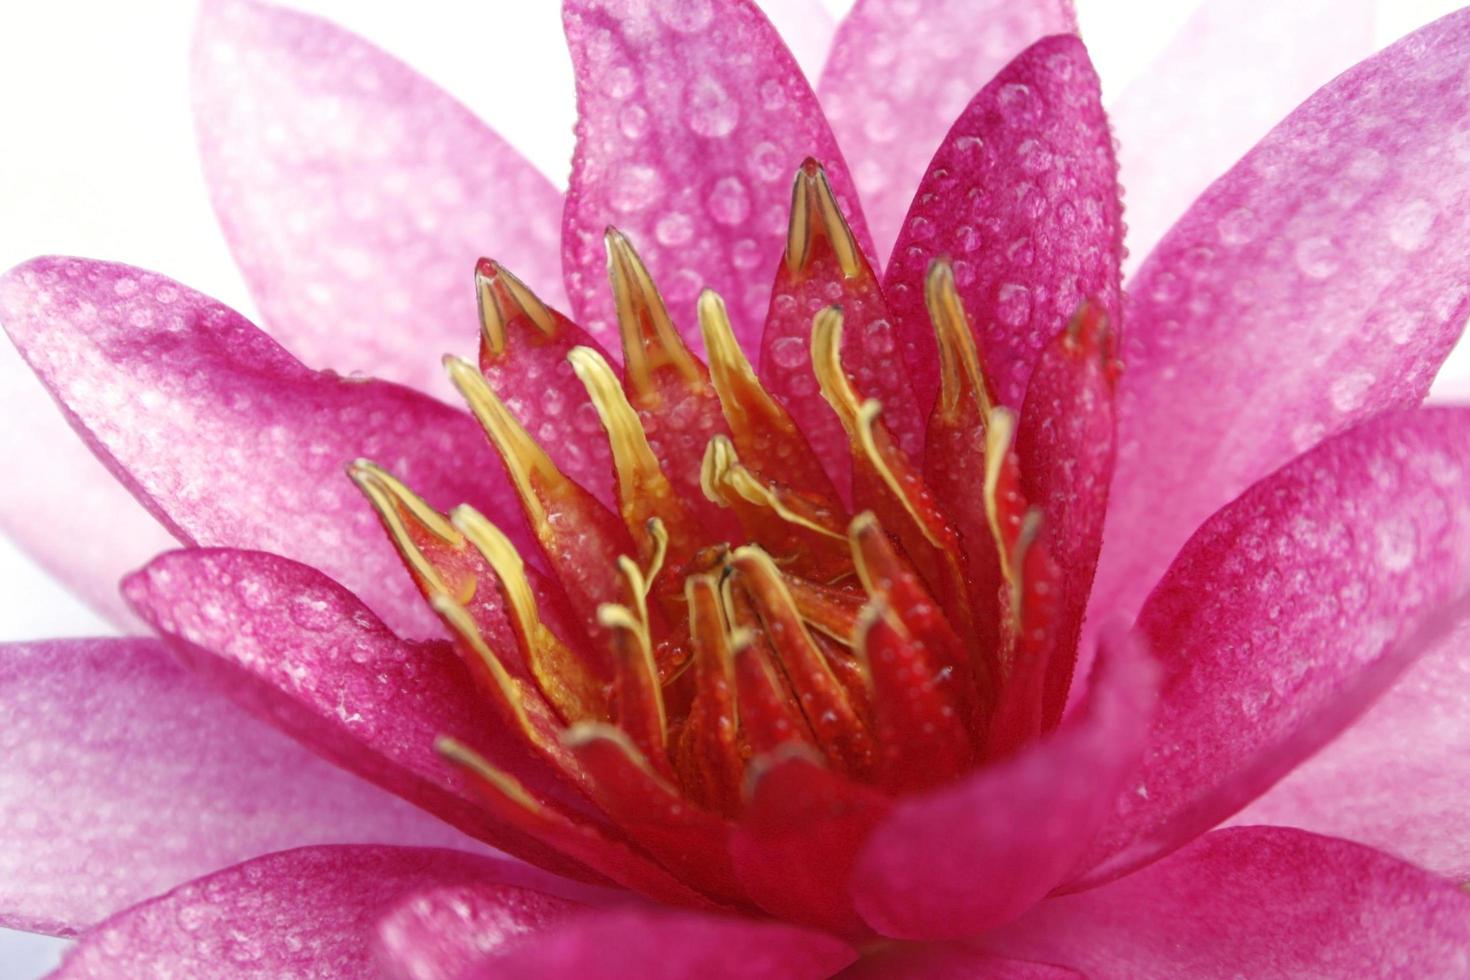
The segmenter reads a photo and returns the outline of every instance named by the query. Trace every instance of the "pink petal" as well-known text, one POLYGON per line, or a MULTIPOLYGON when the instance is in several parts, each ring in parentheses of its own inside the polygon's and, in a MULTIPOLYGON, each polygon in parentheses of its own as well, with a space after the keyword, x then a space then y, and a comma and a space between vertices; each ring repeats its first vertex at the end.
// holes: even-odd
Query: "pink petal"
POLYGON ((1119 457, 1103 555, 1092 607, 1132 613, 1188 535, 1202 520, 1254 481, 1311 445, 1385 408, 1417 403, 1459 334, 1470 306, 1470 143, 1459 80, 1470 67, 1470 10, 1440 20, 1356 67, 1314 95, 1203 196, 1157 249, 1132 283, 1121 354, 1128 369, 1120 390, 1119 457))
POLYGON ((1143 752, 1156 686, 1153 660, 1132 640, 1120 634, 1108 640, 1085 709, 1052 736, 1013 758, 985 768, 954 786, 902 803, 869 839, 857 863, 853 884, 856 906, 868 923, 882 934, 903 939, 961 938, 991 928, 1018 915, 1058 884, 1075 866, 1143 752))
POLYGON ((476 962, 492 952, 560 924, 584 907, 561 898, 492 881, 477 881, 454 885, 438 885, 402 898, 377 924, 377 938, 381 961, 390 966, 391 975, 409 980, 457 980, 476 962))
POLYGON ((210 0, 200 15, 192 68, 197 133, 214 204, 230 246, 274 335, 311 366, 364 372, 448 394, 438 355, 472 347, 477 329, 472 271, 476 258, 488 253, 513 269, 550 303, 560 306, 558 221, 562 197, 544 176, 458 102, 399 61, 327 21, 247 0, 210 0))
POLYGON ((165 277, 126 266, 78 259, 41 257, 0 277, 0 322, 103 463, 183 543, 269 550, 313 564, 347 584, 394 627, 423 635, 440 633, 369 506, 343 473, 344 466, 362 455, 381 463, 441 509, 469 500, 511 533, 525 534, 516 505, 492 450, 471 417, 406 388, 309 372, 238 313, 165 277))
POLYGON ((0 485, 0 531, 34 557, 43 567, 114 624, 136 631, 139 625, 118 594, 116 584, 120 577, 158 552, 177 546, 175 539, 115 479, 70 428, 46 390, 10 343, 0 341, 0 391, 4 392, 5 425, 0 426, 0 458, 13 461, 0 485))
POLYGON ((536 927, 533 916, 517 917, 517 903, 542 905, 521 888, 522 871, 502 861, 447 850, 376 846, 306 847, 268 855, 218 872, 119 913, 86 935, 53 976, 58 980, 113 980, 120 977, 364 977, 378 975, 374 958, 374 927, 381 913, 402 897, 431 886, 500 887, 508 914, 530 929, 536 927))
POLYGON ((823 106, 852 165, 854 178, 867 211, 879 255, 889 253, 917 185, 937 145, 969 99, 1024 48, 1045 35, 1075 31, 1075 21, 1069 0, 859 0, 839 27, 818 87, 823 106))
POLYGON ((1019 407, 1033 366, 1043 347, 1060 332, 1086 298, 1094 298, 1117 323, 1122 226, 1114 159, 1095 72, 1080 41, 1071 36, 1047 37, 1023 52, 971 101, 947 135, 925 174, 885 274, 885 286, 919 405, 925 410, 934 402, 939 377, 937 345, 924 304, 924 278, 933 259, 951 257, 955 281, 976 337, 981 359, 1002 403, 1019 407))
POLYGON ((1375 3, 1368 0, 1298 0, 1287 4, 1263 0, 1212 0, 1202 4, 1157 60, 1111 104, 1110 117, 1119 141, 1119 161, 1127 197, 1128 245, 1134 260, 1145 258, 1163 234, 1205 188, 1291 110, 1331 78, 1371 52, 1375 3))
POLYGON ((761 12, 768 18, 809 80, 818 78, 828 55, 836 25, 832 14, 821 0, 761 0, 761 12))
POLYGON ((1385 415, 1324 443, 1262 481, 1211 518, 1184 548, 1140 614, 1138 627, 1164 664, 1165 683, 1146 758, 1095 846, 1095 857, 1112 856, 1091 875, 1097 879, 1157 858, 1209 828, 1254 798, 1341 730, 1467 611, 1461 597, 1470 592, 1470 499, 1463 493, 1470 470, 1470 409, 1433 409, 1385 415))
POLYGON ((139 639, 54 641, 0 646, 0 699, 6 706, 4 743, 8 746, 0 806, 0 922, 6 926, 71 936, 117 910, 188 879, 262 853, 310 843, 364 842, 477 847, 451 828, 302 751, 299 746, 231 706, 199 678, 180 667, 157 640, 139 639))
POLYGON ((564 270, 575 318, 610 347, 616 347, 612 297, 606 281, 603 231, 613 224, 628 235, 659 285, 685 338, 699 345, 693 304, 701 287, 712 287, 725 298, 736 335, 748 351, 756 350, 770 295, 770 274, 783 252, 793 178, 806 156, 822 162, 860 242, 868 238, 850 178, 814 94, 776 32, 749 0, 650 0, 567 0, 562 11, 578 81, 578 139, 563 225, 564 270))
POLYGON ((1045 964, 1002 958, 980 950, 956 944, 927 943, 920 945, 896 945, 866 956, 857 964, 840 974, 840 980, 983 980, 1083 980, 1083 975, 1069 969, 1045 964))
POLYGON ((650 910, 624 910, 585 915, 560 928, 485 959, 478 968, 467 973, 463 980, 537 980, 566 977, 581 980, 682 980, 695 976, 704 980, 823 980, 857 958, 853 949, 830 935, 772 922, 650 910))
POLYGON ((1443 879, 1356 844, 1284 828, 1254 827, 1222 830, 1205 836, 1166 861, 1097 890, 1045 902, 1018 922, 985 940, 986 946, 1007 954, 1070 966, 1089 975, 1157 980, 1179 977, 1205 978, 1394 977, 1460 977, 1470 970, 1470 897, 1443 879))
POLYGON ((560 872, 579 874, 578 866, 521 833, 490 822, 462 774, 434 751, 437 737, 453 736, 533 785, 542 772, 497 725, 495 711, 478 696, 469 672, 446 641, 406 642, 395 636, 348 591, 310 567, 258 551, 194 550, 165 554, 124 582, 123 592, 137 613, 167 640, 177 655, 237 702, 325 757, 497 847, 560 872))
POLYGON ((1419 660, 1360 720, 1231 822, 1279 824, 1347 838, 1370 845, 1462 882, 1470 880, 1470 840, 1465 821, 1465 787, 1470 784, 1470 658, 1464 656, 1470 633, 1463 626, 1419 660))

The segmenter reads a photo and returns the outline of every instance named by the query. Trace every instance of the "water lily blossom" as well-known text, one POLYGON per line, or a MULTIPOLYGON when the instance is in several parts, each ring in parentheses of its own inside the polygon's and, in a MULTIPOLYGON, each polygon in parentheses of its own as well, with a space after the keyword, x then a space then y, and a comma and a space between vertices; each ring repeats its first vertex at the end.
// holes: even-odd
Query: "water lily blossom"
MULTIPOLYGON (((153 271, 83 258, 38 257, 0 278, 0 323, 86 449, 27 428, 35 469, 0 498, 6 529, 135 636, 13 644, 0 651, 7 765, 0 787, 0 924, 80 938, 56 976, 724 977, 1465 976, 1470 966, 1470 833, 1462 821, 1470 676, 1456 654, 1470 599, 1470 409, 1420 405, 1470 312, 1470 9, 1433 23, 1326 82, 1198 195, 1123 285, 1125 226, 1114 134, 1066 1, 857 0, 815 86, 751 0, 564 0, 580 112, 569 190, 563 195, 482 122, 401 63, 326 22, 249 0, 206 2, 193 55, 199 140, 218 215, 269 329, 153 271)), ((1350 22, 1357 5, 1305 5, 1350 22)))

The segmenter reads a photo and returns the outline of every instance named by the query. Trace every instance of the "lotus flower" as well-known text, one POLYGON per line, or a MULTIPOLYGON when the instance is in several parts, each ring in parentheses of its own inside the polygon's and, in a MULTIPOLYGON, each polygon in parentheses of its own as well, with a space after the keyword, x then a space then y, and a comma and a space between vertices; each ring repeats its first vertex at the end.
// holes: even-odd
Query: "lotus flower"
MULTIPOLYGON (((837 33, 817 98, 771 24, 746 0, 566 0, 581 119, 567 199, 467 112, 400 64, 322 21, 245 1, 206 5, 194 58, 201 146, 225 230, 279 344, 229 308, 158 274, 83 258, 36 258, 0 281, 0 321, 75 431, 131 496, 93 482, 71 445, 35 427, 4 508, 10 531, 106 609, 152 635, 25 644, 5 649, 4 923, 80 939, 58 976, 682 977, 1463 976, 1470 967, 1470 842, 1462 815, 1467 679, 1456 640, 1470 578, 1470 410, 1417 407, 1468 314, 1470 11, 1441 19, 1319 89, 1201 194, 1120 290, 1124 230, 1111 132, 1067 4, 861 0, 837 33), (444 361, 469 413, 444 403, 435 355, 471 343, 478 308, 479 358, 444 361), (127 611, 107 595, 119 568, 160 548, 160 527, 179 545, 121 581, 127 611)), ((1357 6, 1322 3, 1311 16, 1351 23, 1357 6)), ((1124 169, 1147 172, 1148 145, 1124 169)))

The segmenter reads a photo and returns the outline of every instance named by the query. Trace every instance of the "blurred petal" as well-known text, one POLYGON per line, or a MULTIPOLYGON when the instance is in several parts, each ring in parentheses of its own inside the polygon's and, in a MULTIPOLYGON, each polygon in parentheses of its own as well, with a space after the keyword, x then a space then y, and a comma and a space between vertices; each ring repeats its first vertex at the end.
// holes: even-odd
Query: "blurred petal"
POLYGON ((1297 0, 1287 3, 1259 0, 1206 0, 1149 69, 1110 104, 1110 116, 1118 141, 1123 186, 1127 188, 1128 244, 1133 267, 1150 252, 1161 236, 1207 186, 1249 150, 1268 130, 1317 89, 1372 51, 1374 0, 1297 0))
POLYGON ((192 67, 196 124, 207 178, 225 235, 273 334, 310 366, 363 372, 448 394, 438 355, 473 346, 477 327, 472 271, 476 258, 488 253, 514 269, 552 304, 560 306, 559 193, 535 168, 459 103, 410 68, 356 36, 323 20, 248 0, 209 0, 200 14, 192 67))
POLYGON ((938 390, 939 361, 935 335, 924 305, 924 280, 930 264, 942 255, 952 258, 955 283, 966 310, 983 364, 1001 402, 1020 408, 1031 371, 1043 348, 1058 335, 1085 299, 1094 298, 1116 323, 1118 313, 1122 218, 1107 120, 1101 107, 1098 80, 1080 40, 1070 35, 1046 38, 1024 51, 972 100, 947 135, 921 183, 885 275, 884 288, 898 325, 900 342, 921 411, 927 412, 938 390))
POLYGON ((1421 658, 1361 719, 1231 822, 1245 824, 1279 824, 1347 838, 1375 847, 1459 881, 1470 881, 1470 830, 1465 819, 1465 789, 1470 783, 1470 630, 1463 626, 1421 658))
POLYGON ((692 976, 705 980, 765 980, 776 976, 786 980, 823 980, 856 959, 855 951, 832 936, 778 923, 652 910, 606 911, 581 916, 568 924, 488 958, 464 976, 464 980, 537 980, 574 976, 580 980, 683 980, 692 976))
POLYGON ((398 630, 438 635, 442 630, 419 598, 370 508, 342 470, 357 457, 372 457, 441 509, 471 501, 510 533, 525 536, 519 510, 492 450, 472 418, 409 389, 308 371, 238 313, 163 276, 122 265, 67 258, 43 258, 30 261, 0 278, 0 321, 88 443, 124 485, 184 543, 269 550, 313 564, 347 584, 398 630))
POLYGON ((1211 518, 1187 544, 1145 606, 1137 625, 1165 666, 1164 688, 1145 761, 1096 844, 1095 857, 1111 856, 1090 877, 1108 876, 1157 858, 1237 811, 1349 724, 1415 660, 1467 614, 1463 599, 1470 591, 1470 410, 1435 408, 1382 416, 1325 443, 1263 480, 1211 518))
POLYGON ((507 862, 447 850, 374 846, 306 847, 269 855, 221 871, 119 913, 88 933, 53 976, 58 980, 114 980, 119 977, 311 977, 356 978, 376 975, 374 929, 378 916, 401 897, 434 885, 500 883, 513 903, 522 872, 507 862))
POLYGON ((1470 135, 1470 97, 1461 82, 1470 64, 1470 11, 1461 11, 1423 29, 1353 69, 1313 96, 1202 197, 1161 244, 1132 283, 1121 350, 1128 371, 1120 386, 1119 458, 1092 609, 1132 613, 1193 528, 1249 484, 1321 439, 1383 409, 1417 403, 1461 330, 1470 300, 1470 135))
POLYGON ((994 980, 1084 980, 1083 975, 1066 968, 999 957, 986 952, 957 944, 928 943, 920 945, 898 945, 864 956, 861 961, 839 975, 839 980, 994 980))
POLYGON ((880 257, 889 254, 918 183, 943 136, 970 99, 1010 60, 1042 36, 1076 31, 1069 0, 860 0, 839 26, 818 89, 841 147, 849 159, 880 257))
POLYGON ((1449 978, 1464 976, 1470 968, 1470 897, 1448 881, 1360 845, 1283 828, 1256 827, 1221 830, 1207 835, 1165 861, 1102 888, 1044 902, 1021 920, 986 938, 985 945, 1005 954, 1069 966, 1090 975, 1150 980, 1179 977, 1260 978, 1397 976, 1449 978))
POLYGON ((990 766, 941 791, 903 802, 866 842, 852 880, 856 903, 865 920, 883 935, 906 939, 962 938, 989 929, 1016 916, 1055 887, 1074 868, 1142 754, 1156 692, 1156 669, 1149 655, 1131 638, 1120 634, 1107 641, 1086 707, 1057 733, 1011 759, 990 766))
POLYGON ((0 918, 6 926, 65 935, 76 934, 114 911, 194 877, 263 853, 306 844, 362 842, 474 847, 474 843, 437 820, 315 758, 288 739, 237 710, 198 677, 181 668, 158 640, 139 639, 49 641, 0 647, 0 698, 7 706, 3 736, 8 762, 0 773, 0 918))
POLYGON ((154 554, 176 546, 176 539, 124 488, 72 430, 42 384, 9 341, 0 341, 0 391, 4 392, 5 425, 0 426, 0 457, 11 462, 0 485, 0 529, 87 603, 116 625, 136 631, 139 625, 117 592, 118 579, 154 554))
POLYGON ((680 0, 566 0, 563 13, 578 84, 578 139, 563 225, 564 270, 577 321, 610 347, 616 347, 612 296, 606 281, 603 233, 612 224, 627 234, 659 285, 685 338, 699 347, 693 304, 701 287, 716 289, 727 302, 734 331, 748 352, 756 351, 770 296, 770 276, 784 248, 792 181, 805 157, 815 156, 823 165, 861 244, 868 236, 846 168, 814 94, 776 32, 749 0, 712 0, 694 5, 680 0))
POLYGON ((469 672, 446 641, 406 642, 395 636, 344 588, 307 566, 261 552, 196 550, 167 553, 124 582, 124 593, 137 612, 168 641, 176 654, 224 693, 319 754, 502 849, 559 872, 578 874, 578 866, 519 832, 492 822, 462 774, 435 751, 439 736, 454 737, 532 785, 542 769, 517 750, 513 735, 499 728, 496 714, 477 692, 469 672))
POLYGON ((388 965, 391 975, 406 980, 458 980, 477 961, 501 947, 556 926, 585 907, 560 898, 492 881, 479 881, 453 885, 438 885, 402 898, 381 919, 376 928, 381 960, 388 965))

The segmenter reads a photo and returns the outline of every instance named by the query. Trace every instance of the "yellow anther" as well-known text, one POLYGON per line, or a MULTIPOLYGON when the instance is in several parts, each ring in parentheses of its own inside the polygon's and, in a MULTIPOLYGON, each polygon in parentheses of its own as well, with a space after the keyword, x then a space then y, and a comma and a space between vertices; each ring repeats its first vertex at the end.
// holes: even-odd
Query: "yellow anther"
POLYGON ((732 429, 739 431, 762 426, 792 428, 790 416, 764 389, 734 335, 723 300, 716 292, 706 289, 699 296, 698 312, 711 378, 721 402, 723 412, 732 429))
POLYGON ((1030 550, 1040 536, 1044 521, 1041 509, 1037 507, 1030 507, 1022 519, 1016 542, 1009 559, 1012 570, 1010 577, 1013 583, 1010 593, 1010 608, 1013 624, 1019 629, 1022 624, 1022 605, 1024 596, 1023 581, 1025 561, 1030 550))
POLYGON ((508 773, 495 766, 478 753, 454 738, 442 736, 435 741, 435 749, 442 756, 483 779, 505 797, 525 809, 539 813, 544 807, 521 783, 508 773))
POLYGON ((746 503, 768 511, 788 523, 823 536, 842 540, 841 534, 792 509, 772 487, 749 471, 740 461, 730 440, 724 436, 714 436, 707 445, 700 476, 701 486, 707 499, 721 506, 730 506, 732 493, 746 503))
MULTIPOLYGON (((569 353, 568 360, 587 391, 608 436, 620 489, 619 498, 626 506, 651 496, 662 502, 673 497, 673 490, 652 450, 637 414, 628 401, 615 374, 600 354, 586 347, 577 347, 569 353)), ((625 513, 635 524, 639 515, 625 513)))
POLYGON ((476 288, 482 332, 486 347, 494 356, 504 353, 507 342, 507 325, 517 317, 524 316, 548 338, 556 335, 557 323, 552 313, 528 287, 498 263, 482 260, 475 272, 476 288))
POLYGON ((527 714, 518 684, 485 641, 471 615, 465 608, 447 595, 440 594, 428 597, 431 606, 449 628, 466 644, 482 663, 500 695, 522 729, 535 739, 535 730, 527 714))
POLYGON ((925 300, 938 343, 941 374, 939 405, 941 413, 948 419, 954 420, 960 411, 962 395, 968 392, 974 398, 982 423, 987 425, 994 406, 969 323, 955 285, 952 268, 947 260, 940 259, 930 266, 925 283, 925 300))
MULTIPOLYGON (((646 605, 636 612, 625 605, 608 603, 599 606, 597 613, 599 625, 622 637, 624 656, 631 654, 634 666, 643 676, 643 684, 657 716, 658 732, 658 744, 667 745, 667 714, 663 700, 658 665, 653 653, 648 625, 646 605)), ((632 584, 635 580, 630 568, 636 573, 636 565, 624 557, 619 564, 632 584)))
POLYGON ((666 366, 674 368, 688 385, 695 390, 702 388, 705 378, 699 362, 691 355, 669 316, 663 300, 646 268, 626 237, 614 228, 608 228, 605 237, 609 268, 628 379, 635 399, 645 404, 658 400, 658 394, 653 382, 653 373, 666 366))
POLYGON ((841 360, 841 345, 843 317, 840 307, 828 307, 814 316, 811 352, 813 368, 823 396, 852 435, 851 424, 857 419, 860 407, 860 399, 843 368, 841 360))
POLYGON ((803 275, 812 260, 817 238, 825 238, 831 246, 843 275, 848 278, 855 278, 864 272, 866 267, 854 236, 837 202, 824 171, 814 160, 808 159, 798 172, 793 187, 792 204, 785 259, 789 273, 794 276, 803 275))
POLYGON ((477 367, 462 358, 446 357, 444 362, 452 382, 467 402, 472 412, 491 439, 505 464, 530 519, 539 532, 546 522, 546 509, 540 494, 542 490, 553 488, 568 481, 545 452, 535 441, 490 387, 477 367))
POLYGON ((473 595, 475 584, 472 578, 455 590, 445 582, 440 572, 416 542, 404 516, 406 512, 419 528, 448 547, 457 550, 464 546, 464 538, 448 521, 405 485, 385 470, 368 460, 360 459, 348 466, 348 475, 367 498, 387 530, 394 546, 428 593, 457 593, 461 601, 468 601, 473 595))
POLYGON ((1001 566, 1007 580, 1012 581, 1013 571, 1009 562, 1003 559, 1010 553, 1000 516, 999 485, 1003 470, 1012 445, 1016 424, 1015 414, 1010 410, 1001 406, 993 411, 986 429, 985 466, 983 497, 987 520, 999 554, 1002 558, 1001 566))

